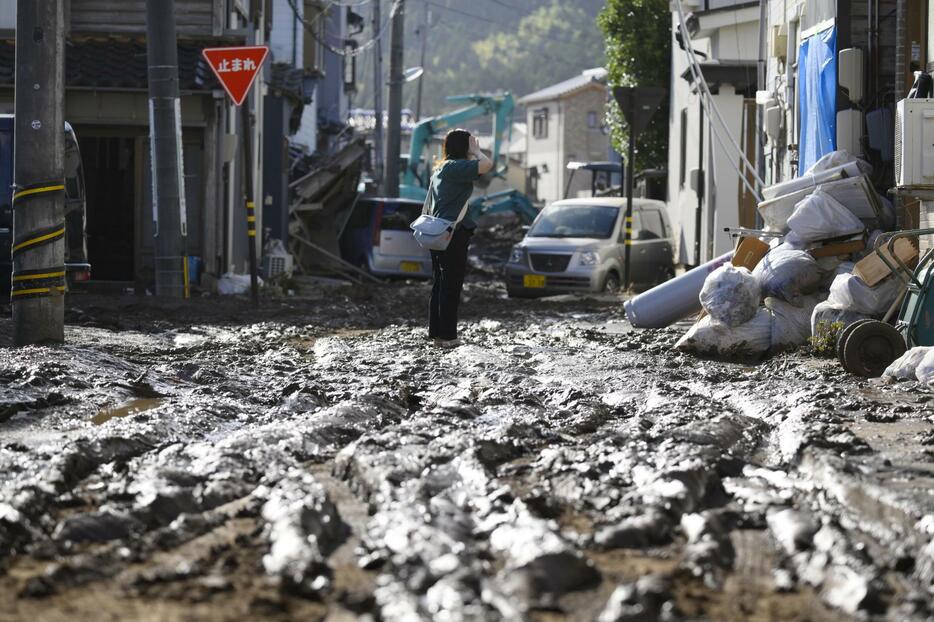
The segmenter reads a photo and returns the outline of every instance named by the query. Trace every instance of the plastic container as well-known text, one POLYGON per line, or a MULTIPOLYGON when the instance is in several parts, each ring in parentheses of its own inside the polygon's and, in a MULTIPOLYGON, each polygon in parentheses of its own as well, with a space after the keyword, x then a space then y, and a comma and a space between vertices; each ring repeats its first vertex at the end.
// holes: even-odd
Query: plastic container
POLYGON ((673 323, 701 310, 699 294, 708 275, 733 257, 733 251, 725 254, 636 296, 624 303, 625 312, 631 325, 638 328, 659 328, 668 326, 673 323))

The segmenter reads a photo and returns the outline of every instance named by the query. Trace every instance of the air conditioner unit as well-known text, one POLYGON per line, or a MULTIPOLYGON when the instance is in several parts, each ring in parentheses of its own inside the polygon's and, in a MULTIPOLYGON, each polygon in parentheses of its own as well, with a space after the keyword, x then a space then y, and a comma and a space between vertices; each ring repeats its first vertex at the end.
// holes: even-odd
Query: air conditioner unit
POLYGON ((903 99, 897 103, 895 130, 895 178, 897 187, 934 188, 934 99, 903 99))

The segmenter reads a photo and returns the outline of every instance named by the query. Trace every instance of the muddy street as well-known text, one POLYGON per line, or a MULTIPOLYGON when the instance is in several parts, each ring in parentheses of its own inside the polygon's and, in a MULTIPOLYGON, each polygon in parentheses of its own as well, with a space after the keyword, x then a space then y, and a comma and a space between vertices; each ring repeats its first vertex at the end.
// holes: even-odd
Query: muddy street
MULTIPOLYGON (((835 361, 795 352, 760 364, 699 361, 671 349, 684 329, 630 330, 616 297, 509 301, 498 284, 475 280, 464 291, 462 345, 450 350, 431 348, 423 328, 427 284, 366 289, 319 285, 251 310, 244 299, 198 299, 189 304, 74 295, 63 347, 0 347, 0 620, 346 620, 924 620, 930 618, 934 570, 934 401, 917 383, 888 384, 845 376, 835 361)), ((10 319, 3 319, 0 337, 8 343, 10 319)))

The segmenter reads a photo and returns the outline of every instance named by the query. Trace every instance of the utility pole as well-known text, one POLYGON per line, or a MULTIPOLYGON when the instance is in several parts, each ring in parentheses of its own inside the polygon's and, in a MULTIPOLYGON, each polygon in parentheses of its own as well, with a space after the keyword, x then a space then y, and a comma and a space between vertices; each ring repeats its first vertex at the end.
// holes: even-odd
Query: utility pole
MULTIPOLYGON (((384 85, 382 62, 382 39, 375 44, 374 71, 374 144, 373 171, 378 193, 383 181, 383 105, 382 100, 384 85)), ((380 0, 373 0, 372 27, 374 37, 379 35, 382 26, 381 21, 380 0)))
POLYGON ((390 48, 390 68, 387 141, 385 163, 386 176, 384 182, 384 192, 385 196, 394 198, 399 196, 399 184, 401 141, 401 114, 403 78, 404 16, 405 5, 403 0, 395 0, 396 9, 392 16, 390 48))
POLYGON ((58 0, 17 0, 15 56, 14 195, 13 242, 12 249, 13 267, 11 292, 14 344, 21 345, 64 341, 64 298, 66 287, 64 260, 65 223, 64 211, 64 4, 58 0))
POLYGON ((419 65, 423 70, 423 74, 418 78, 416 105, 415 118, 416 122, 421 120, 422 101, 425 65, 427 37, 429 28, 430 12, 428 3, 426 2, 423 7, 423 20, 419 29, 420 45, 420 60, 419 65))
POLYGON ((187 223, 183 173, 175 11, 173 0, 146 0, 148 83, 150 102, 150 143, 153 213, 155 224, 155 265, 156 295, 187 298, 188 290, 186 245, 187 223))

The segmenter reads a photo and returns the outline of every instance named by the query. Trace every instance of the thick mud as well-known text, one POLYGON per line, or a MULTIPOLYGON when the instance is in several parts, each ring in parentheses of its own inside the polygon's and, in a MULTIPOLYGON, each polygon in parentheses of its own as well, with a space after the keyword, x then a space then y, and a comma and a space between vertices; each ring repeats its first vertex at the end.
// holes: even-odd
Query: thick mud
MULTIPOLYGON (((406 282, 366 289, 306 283, 295 297, 266 299, 257 311, 243 299, 197 299, 185 304, 148 299, 72 296, 65 347, 0 348, 0 620, 200 620, 291 619, 450 620, 930 620, 934 569, 934 400, 914 382, 889 385, 847 377, 834 361, 796 353, 754 365, 697 360, 671 350, 682 329, 631 331, 616 297, 508 301, 500 285, 476 280, 464 291, 462 345, 449 351, 431 348, 424 332, 428 286, 406 282)), ((9 341, 9 320, 1 320, 0 340, 9 341)))

